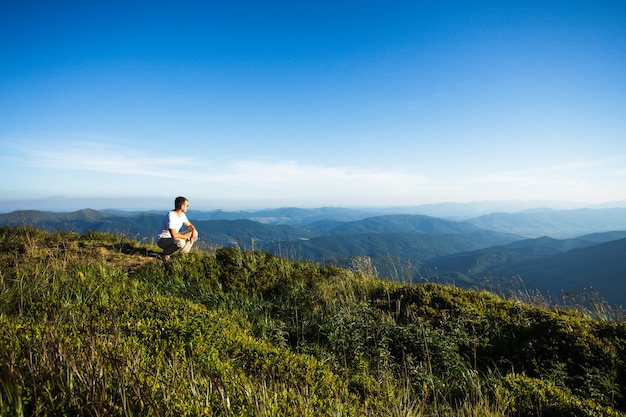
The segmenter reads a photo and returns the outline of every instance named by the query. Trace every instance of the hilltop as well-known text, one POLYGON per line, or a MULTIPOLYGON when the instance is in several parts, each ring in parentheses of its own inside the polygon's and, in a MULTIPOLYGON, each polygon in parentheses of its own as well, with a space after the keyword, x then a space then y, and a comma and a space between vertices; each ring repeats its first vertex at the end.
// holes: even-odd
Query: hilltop
MULTIPOLYGON (((206 248, 225 247, 266 251, 289 259, 306 260, 350 268, 355 259, 368 258, 377 275, 394 280, 419 282, 428 280, 468 287, 497 288, 504 290, 517 290, 521 281, 528 290, 550 295, 554 304, 562 303, 565 296, 593 291, 613 306, 626 306, 626 286, 621 278, 626 272, 626 260, 620 247, 626 245, 626 241, 610 243, 626 237, 626 208, 560 210, 548 209, 526 210, 514 213, 493 213, 463 220, 456 220, 415 213, 389 213, 337 208, 302 209, 285 208, 269 210, 228 212, 220 210, 209 212, 196 211, 188 214, 200 231, 201 246, 206 248)), ((50 231, 72 231, 78 233, 96 231, 121 234, 146 243, 152 242, 163 213, 147 212, 98 211, 86 209, 67 213, 24 211, 0 214, 0 225, 29 226, 50 231)), ((431 213, 441 205, 425 211, 431 213)))
POLYGON ((0 228, 0 415, 64 415, 163 416, 167 415, 258 416, 294 415, 309 416, 475 416, 626 416, 626 321, 597 319, 577 309, 549 309, 489 293, 438 284, 409 284, 376 278, 367 258, 360 258, 351 269, 285 259, 269 253, 228 248, 194 251, 187 256, 163 263, 155 246, 116 234, 100 233, 47 232, 29 227, 0 228))

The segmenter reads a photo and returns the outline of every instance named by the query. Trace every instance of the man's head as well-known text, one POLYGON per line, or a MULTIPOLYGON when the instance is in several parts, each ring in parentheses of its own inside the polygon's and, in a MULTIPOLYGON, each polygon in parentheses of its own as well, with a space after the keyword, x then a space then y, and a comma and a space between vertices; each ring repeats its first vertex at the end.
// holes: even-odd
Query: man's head
POLYGON ((174 204, 175 202, 175 210, 180 210, 183 206, 188 201, 187 198, 180 196, 176 198, 174 204))

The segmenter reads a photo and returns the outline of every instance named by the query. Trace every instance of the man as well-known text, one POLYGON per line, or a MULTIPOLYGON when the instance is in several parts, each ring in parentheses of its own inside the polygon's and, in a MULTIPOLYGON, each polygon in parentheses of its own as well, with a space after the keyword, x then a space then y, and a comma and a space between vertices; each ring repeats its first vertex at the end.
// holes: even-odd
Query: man
POLYGON ((157 235, 157 245, 163 249, 163 259, 168 260, 171 255, 177 252, 184 253, 188 253, 194 243, 197 239, 198 234, 194 226, 188 220, 186 214, 188 207, 188 201, 185 197, 179 196, 174 201, 175 208, 164 217, 159 231, 157 235), (184 233, 179 233, 183 225, 187 227, 184 233))

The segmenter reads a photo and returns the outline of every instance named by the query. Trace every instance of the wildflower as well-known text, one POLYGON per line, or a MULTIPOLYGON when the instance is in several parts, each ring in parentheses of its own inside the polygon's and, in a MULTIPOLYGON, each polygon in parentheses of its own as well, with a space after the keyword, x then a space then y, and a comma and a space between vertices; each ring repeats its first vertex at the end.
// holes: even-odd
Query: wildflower
POLYGON ((86 278, 83 272, 79 271, 78 274, 79 279, 84 282, 86 278))

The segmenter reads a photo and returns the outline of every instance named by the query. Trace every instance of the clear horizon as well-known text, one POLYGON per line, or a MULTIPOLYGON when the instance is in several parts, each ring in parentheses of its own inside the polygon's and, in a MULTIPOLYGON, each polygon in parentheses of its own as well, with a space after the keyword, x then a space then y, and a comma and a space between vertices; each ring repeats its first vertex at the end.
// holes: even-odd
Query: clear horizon
POLYGON ((151 207, 167 209, 176 195, 186 195, 194 207, 232 209, 287 207, 405 207, 446 202, 507 201, 558 201, 591 206, 626 200, 626 2, 604 1, 503 2, 417 1, 314 2, 187 2, 170 5, 140 1, 127 4, 92 2, 39 3, 5 2, 0 6, 0 43, 3 54, 0 76, 0 211, 26 210, 47 203, 75 209, 80 202, 98 202, 96 209, 141 207, 142 200, 151 207))
MULTIPOLYGON (((249 211, 276 210, 289 208, 312 209, 330 208, 399 213, 428 212, 434 216, 437 209, 443 209, 442 216, 477 213, 506 212, 515 212, 532 209, 574 210, 584 208, 597 209, 626 208, 626 201, 616 201, 593 204, 567 201, 548 201, 532 200, 528 201, 514 200, 491 201, 449 202, 428 203, 408 206, 386 206, 382 205, 360 206, 330 206, 326 205, 296 206, 216 206, 190 203, 190 213, 194 211, 249 211)), ((129 212, 140 211, 167 211, 173 207, 173 201, 162 199, 138 200, 126 199, 75 199, 51 198, 49 199, 17 200, 0 200, 0 213, 33 210, 55 212, 72 212, 87 209, 100 210, 116 210, 129 212)))

